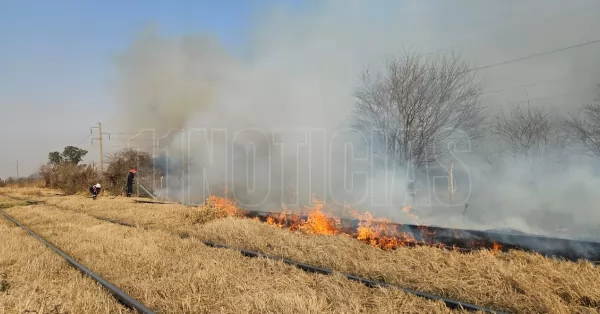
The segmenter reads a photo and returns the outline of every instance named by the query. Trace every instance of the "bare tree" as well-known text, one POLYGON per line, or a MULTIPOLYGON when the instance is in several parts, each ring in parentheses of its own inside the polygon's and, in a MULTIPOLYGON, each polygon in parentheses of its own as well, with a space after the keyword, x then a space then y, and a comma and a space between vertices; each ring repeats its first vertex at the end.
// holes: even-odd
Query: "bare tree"
POLYGON ((474 70, 469 63, 462 61, 455 54, 450 54, 434 57, 417 54, 408 54, 388 62, 383 72, 373 76, 367 70, 363 75, 363 85, 355 94, 357 99, 355 115, 356 127, 374 132, 376 143, 388 156, 392 156, 397 163, 404 164, 409 162, 417 168, 421 168, 434 161, 448 150, 434 151, 436 145, 448 139, 457 131, 465 132, 470 140, 481 136, 485 120, 482 114, 484 107, 480 101, 482 86, 474 77, 474 70))
POLYGON ((561 127, 561 121, 555 118, 542 108, 531 108, 527 103, 527 109, 523 110, 519 104, 510 107, 508 116, 503 112, 497 116, 492 126, 491 131, 502 142, 507 145, 509 150, 515 156, 538 157, 545 157, 555 153, 559 157, 563 152, 567 142, 567 138, 561 127))
POLYGON ((582 108, 578 110, 576 114, 571 114, 564 122, 564 126, 570 138, 580 144, 585 148, 585 154, 597 157, 600 157, 600 103, 596 103, 583 106, 582 108))
MULTIPOLYGON (((153 157, 150 153, 129 148, 125 148, 109 156, 109 165, 104 173, 105 185, 105 190, 115 193, 122 193, 123 188, 126 186, 127 176, 130 169, 134 168, 137 170, 136 181, 141 184, 151 192, 155 185, 156 180, 160 178, 161 174, 159 170, 155 168, 153 157)), ((144 195, 144 191, 139 193, 144 195)), ((137 189, 137 184, 135 188, 137 189)))

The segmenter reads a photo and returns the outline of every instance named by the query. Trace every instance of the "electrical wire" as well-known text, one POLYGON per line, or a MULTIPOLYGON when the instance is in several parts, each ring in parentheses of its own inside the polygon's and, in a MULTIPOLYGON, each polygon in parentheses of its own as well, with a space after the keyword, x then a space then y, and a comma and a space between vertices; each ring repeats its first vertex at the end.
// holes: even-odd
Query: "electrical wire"
MULTIPOLYGON (((429 52, 425 53, 420 56, 408 59, 411 60, 424 56, 432 55, 464 46, 467 43, 477 42, 490 37, 489 33, 487 36, 481 35, 474 38, 470 39, 458 44, 453 44, 446 48, 442 48, 429 52)), ((583 8, 579 7, 571 8, 567 11, 564 10, 557 14, 552 15, 543 17, 535 22, 542 22, 546 23, 551 20, 568 15, 583 8)), ((501 31, 506 31, 512 29, 516 26, 530 25, 538 23, 521 23, 519 24, 512 24, 508 27, 499 28, 492 31, 492 36, 501 33, 501 31)))
POLYGON ((467 71, 467 73, 499 66, 517 62, 524 60, 535 58, 547 55, 564 51, 585 46, 600 43, 600 39, 586 42, 579 44, 569 46, 547 51, 537 53, 517 58, 516 58, 501 62, 484 66, 478 67, 467 71))
MULTIPOLYGON (((525 60, 532 59, 552 54, 569 50, 586 46, 595 44, 600 43, 600 39, 577 44, 568 46, 546 51, 536 53, 528 55, 521 57, 515 58, 500 62, 474 68, 467 71, 465 73, 475 72, 480 70, 492 68, 508 64, 519 62, 525 60)), ((119 132, 121 133, 113 133, 116 134, 123 134, 121 135, 130 134, 135 134, 133 133, 119 132)), ((531 83, 530 86, 540 84, 538 83, 531 83)), ((516 88, 523 87, 522 85, 515 87, 516 88)), ((141 133, 137 132, 136 135, 141 133)), ((491 91, 490 93, 495 91, 491 91)))
POLYGON ((76 147, 79 147, 82 143, 88 139, 90 139, 88 138, 92 135, 87 135, 86 137, 82 139, 79 143, 77 143, 76 147))

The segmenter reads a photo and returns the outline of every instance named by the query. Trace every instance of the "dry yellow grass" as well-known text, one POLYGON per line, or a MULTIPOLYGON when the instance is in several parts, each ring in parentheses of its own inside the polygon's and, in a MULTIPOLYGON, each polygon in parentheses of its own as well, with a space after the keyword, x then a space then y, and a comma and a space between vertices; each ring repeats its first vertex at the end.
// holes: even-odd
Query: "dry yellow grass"
POLYGON ((24 200, 33 201, 42 201, 49 197, 52 197, 62 195, 60 191, 56 190, 31 187, 18 188, 16 187, 2 187, 0 190, 0 203, 8 203, 18 201, 11 197, 17 197, 24 200))
POLYGON ((430 301, 393 289, 372 289, 338 276, 326 276, 307 273, 288 265, 271 260, 246 258, 231 250, 210 248, 193 239, 182 239, 162 231, 127 228, 95 219, 88 215, 64 211, 46 206, 26 206, 7 209, 8 213, 29 227, 138 300, 160 313, 450 313, 443 303, 430 301))
POLYGON ((0 198, 0 210, 6 208, 10 208, 10 207, 27 205, 27 203, 26 202, 12 199, 4 199, 3 201, 1 196, 0 198))
POLYGON ((95 201, 74 197, 46 198, 48 203, 67 209, 178 233, 185 232, 203 239, 288 258, 298 261, 398 284, 404 286, 480 305, 518 313, 597 313, 600 308, 600 270, 588 262, 572 263, 547 259, 535 254, 516 252, 505 254, 493 254, 487 251, 470 254, 443 251, 435 248, 424 247, 387 252, 341 236, 317 236, 287 231, 246 219, 235 219, 231 218, 214 220, 204 224, 193 224, 204 212, 202 208, 195 209, 179 205, 134 204, 130 199, 101 199, 95 201))
POLYGON ((128 309, 119 304, 109 293, 91 279, 82 275, 59 256, 30 236, 23 230, 8 222, 4 218, 0 218, 0 313, 131 313, 128 309))

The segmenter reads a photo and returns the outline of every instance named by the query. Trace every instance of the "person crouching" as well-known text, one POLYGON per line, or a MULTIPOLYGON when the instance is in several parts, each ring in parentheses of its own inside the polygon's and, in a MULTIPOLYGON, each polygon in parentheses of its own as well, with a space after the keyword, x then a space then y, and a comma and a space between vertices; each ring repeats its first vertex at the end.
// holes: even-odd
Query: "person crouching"
POLYGON ((101 185, 98 183, 89 188, 92 195, 92 198, 95 200, 100 192, 101 189, 101 185))

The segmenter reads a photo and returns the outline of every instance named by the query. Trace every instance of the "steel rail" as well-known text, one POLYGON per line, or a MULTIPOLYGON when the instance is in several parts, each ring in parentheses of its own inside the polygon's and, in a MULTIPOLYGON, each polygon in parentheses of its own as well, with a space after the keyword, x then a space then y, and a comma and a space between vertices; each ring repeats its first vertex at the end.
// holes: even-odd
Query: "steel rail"
MULTIPOLYGON (((121 221, 87 214, 90 216, 97 219, 112 223, 117 224, 128 227, 137 227, 142 228, 146 230, 150 230, 154 228, 149 228, 142 225, 137 225, 126 223, 121 221)), ((476 249, 464 249, 458 248, 458 252, 472 252, 476 249)), ((176 235, 182 238, 188 238, 191 237, 187 234, 181 233, 176 235)), ((594 261, 588 261, 595 266, 600 266, 600 262, 594 261)), ((212 246, 210 242, 199 240, 199 241, 204 243, 204 244, 212 246)), ((279 260, 284 259, 279 257, 273 257, 279 260)), ((441 247, 439 249, 445 249, 447 248, 441 247)), ((232 248, 230 249, 240 250, 236 248, 232 248)), ((215 244, 215 247, 219 245, 215 244)), ((262 254, 261 252, 257 254, 262 254)), ((351 276, 353 275, 348 275, 351 276)))
MULTIPOLYGON (((377 287, 392 288, 433 301, 442 301, 448 308, 455 309, 464 309, 470 311, 481 311, 485 313, 493 313, 502 314, 506 313, 468 303, 431 294, 422 292, 412 289, 389 283, 370 279, 354 275, 337 272, 331 269, 324 268, 302 263, 281 257, 274 256, 262 253, 237 248, 222 244, 202 240, 196 238, 196 240, 210 247, 227 249, 235 251, 247 257, 259 257, 282 262, 308 272, 326 275, 331 275, 335 273, 339 273, 347 279, 361 283, 369 287, 377 287)), ((86 214, 89 216, 99 220, 127 227, 135 228, 139 227, 148 230, 154 229, 140 225, 136 225, 117 220, 86 214)), ((16 199, 27 202, 33 205, 46 202, 40 201, 30 201, 21 198, 5 195, 10 198, 16 199)), ((185 233, 170 233, 182 238, 190 238, 190 235, 185 233)), ((55 205, 52 206, 64 210, 65 209, 55 205)))
MULTIPOLYGON (((513 250, 518 250, 528 252, 538 253, 548 258, 577 262, 582 259, 590 262, 595 265, 600 265, 600 242, 593 241, 551 237, 490 230, 478 230, 458 229, 433 226, 419 226, 407 224, 389 223, 383 223, 387 226, 391 226, 398 231, 412 235, 417 241, 413 245, 420 245, 450 248, 464 252, 470 252, 482 248, 492 249, 496 243, 501 246, 499 251, 506 252, 513 250)), ((277 214, 272 212, 250 211, 244 211, 244 216, 248 218, 257 218, 264 222, 270 215, 277 214)), ((355 219, 340 219, 346 228, 355 229, 359 222, 355 219)), ((156 201, 133 200, 137 203, 170 204, 180 204, 156 201)), ((15 199, 24 200, 15 197, 7 196, 15 199)), ((306 218, 299 214, 298 218, 306 218)))
POLYGON ((141 303, 124 292, 86 267, 46 240, 6 213, 0 210, 0 214, 8 220, 24 230, 31 236, 39 241, 69 262, 72 266, 84 274, 87 275, 107 289, 117 300, 126 306, 140 313, 149 314, 154 314, 154 312, 141 303))
MULTIPOLYGON (((505 252, 512 250, 518 250, 526 252, 538 253, 549 259, 564 260, 575 262, 583 259, 596 266, 600 266, 600 242, 586 241, 561 238, 552 238, 527 234, 520 234, 498 231, 479 231, 463 229, 456 229, 432 226, 420 226, 386 223, 396 227, 400 231, 410 234, 414 237, 423 240, 423 228, 433 230, 424 234, 437 234, 434 242, 418 241, 407 246, 431 246, 443 249, 449 249, 467 253, 486 248, 491 249, 495 243, 501 245, 500 251, 505 252), (584 247, 586 252, 581 254, 584 247), (480 243, 469 243, 476 241, 480 243)), ((264 222, 269 214, 277 214, 272 212, 245 211, 244 216, 248 218, 256 217, 264 222)), ((5 196, 16 200, 25 201, 31 204, 44 203, 44 201, 30 201, 1 193, 5 196)), ((347 226, 356 227, 359 222, 351 219, 341 219, 347 226)), ((139 200, 133 200, 137 203, 168 204, 182 204, 180 203, 173 203, 139 200)))
MULTIPOLYGON (((500 250, 504 252, 515 250, 538 253, 546 257, 564 259, 575 262, 582 259, 594 262, 600 261, 600 242, 552 237, 488 230, 478 230, 460 229, 432 226, 422 226, 409 224, 387 223, 374 222, 373 225, 378 225, 390 227, 398 232, 408 234, 422 244, 436 246, 442 244, 449 247, 468 248, 477 247, 491 249, 496 245, 501 245, 500 250)), ((243 215, 249 218, 257 218, 264 222, 275 213, 252 211, 246 211, 243 215)), ((358 219, 340 219, 341 224, 350 230, 355 230, 359 225, 358 219)), ((297 215, 298 219, 306 220, 305 215, 297 215)))
MULTIPOLYGON (((350 274, 337 272, 331 269, 319 267, 291 260, 286 258, 274 256, 258 252, 237 248, 230 246, 209 241, 205 241, 200 239, 195 238, 194 240, 198 241, 209 247, 227 249, 239 252, 242 256, 264 258, 282 262, 308 272, 329 275, 336 273, 340 274, 347 279, 361 283, 369 287, 373 287, 393 288, 433 301, 443 301, 447 307, 453 309, 463 309, 471 311, 481 311, 487 313, 493 313, 502 314, 506 313, 468 303, 431 294, 389 283, 370 279, 350 274)), ((154 229, 143 226, 131 224, 117 220, 90 215, 90 216, 99 220, 127 227, 137 228, 138 227, 148 230, 154 229)), ((191 238, 189 234, 183 233, 170 233, 182 238, 191 238)))

